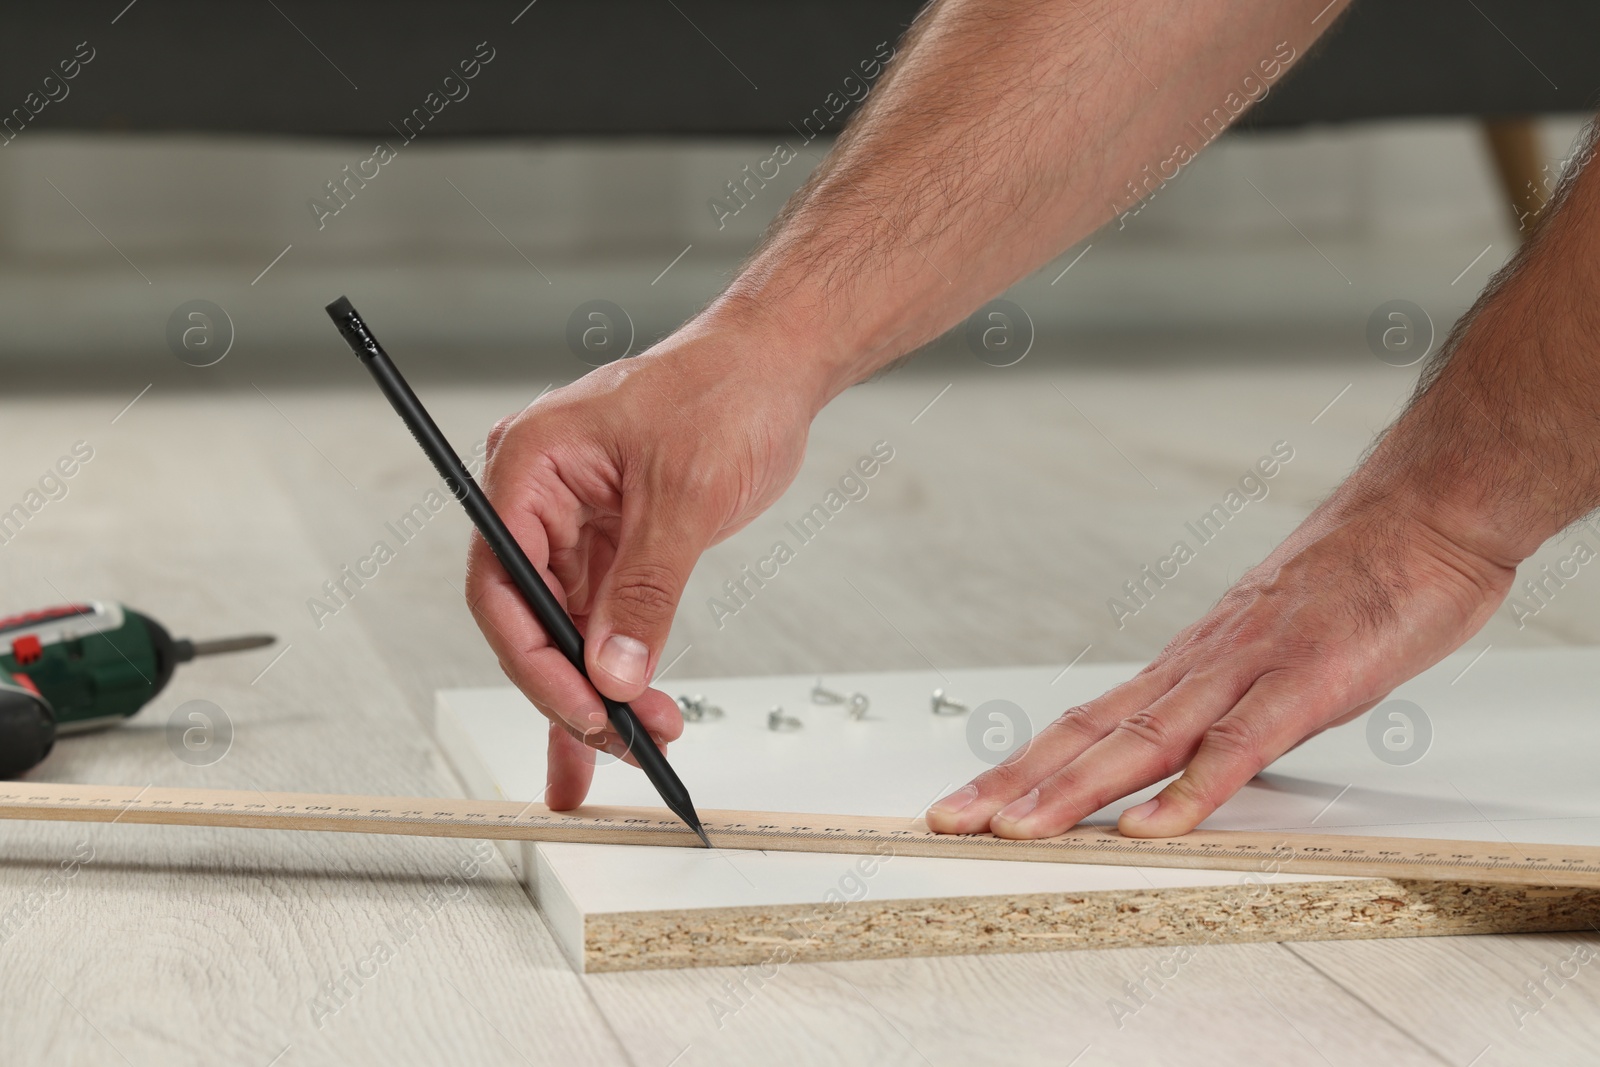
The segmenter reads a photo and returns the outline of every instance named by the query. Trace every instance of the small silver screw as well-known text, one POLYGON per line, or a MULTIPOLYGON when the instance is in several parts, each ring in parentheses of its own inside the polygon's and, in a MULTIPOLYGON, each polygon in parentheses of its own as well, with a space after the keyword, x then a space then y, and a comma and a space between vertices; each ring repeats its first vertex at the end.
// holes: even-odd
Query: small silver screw
POLYGON ((930 701, 932 713, 936 715, 958 715, 969 711, 968 705, 950 699, 942 688, 937 688, 932 692, 930 701))
POLYGON ((799 719, 785 714, 782 706, 774 706, 769 713, 768 724, 770 730, 780 732, 787 732, 800 729, 803 725, 799 719))
POLYGON ((859 720, 864 718, 869 706, 869 700, 864 694, 857 692, 850 695, 848 711, 852 719, 859 720))
POLYGON ((829 690, 824 687, 819 677, 811 692, 810 697, 812 703, 822 705, 834 705, 846 703, 846 699, 842 694, 829 690))
POLYGON ((708 704, 703 694, 693 696, 679 696, 676 700, 685 721, 698 722, 710 719, 721 719, 724 714, 722 707, 708 704))

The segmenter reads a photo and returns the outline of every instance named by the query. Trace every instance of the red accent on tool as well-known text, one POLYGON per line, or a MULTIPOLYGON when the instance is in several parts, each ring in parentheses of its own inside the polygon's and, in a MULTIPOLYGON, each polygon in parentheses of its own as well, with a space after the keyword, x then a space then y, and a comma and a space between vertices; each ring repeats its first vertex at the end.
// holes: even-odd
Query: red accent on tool
POLYGON ((52 621, 65 618, 94 614, 94 606, 90 604, 72 604, 12 615, 0 619, 0 633, 36 623, 52 621))
POLYGON ((38 661, 42 655, 42 647, 39 639, 36 635, 28 634, 13 641, 11 648, 12 654, 18 664, 25 666, 38 661))

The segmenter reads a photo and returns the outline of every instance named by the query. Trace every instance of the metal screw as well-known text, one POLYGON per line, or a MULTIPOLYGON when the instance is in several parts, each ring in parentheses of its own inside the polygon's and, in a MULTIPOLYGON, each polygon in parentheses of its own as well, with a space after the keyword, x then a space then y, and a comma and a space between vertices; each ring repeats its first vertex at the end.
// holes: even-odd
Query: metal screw
POLYGON ((942 688, 936 688, 931 695, 931 710, 934 715, 956 715, 964 713, 969 710, 968 706, 949 698, 942 688))
POLYGON ((835 705, 845 703, 846 699, 842 694, 824 688, 819 677, 811 692, 810 697, 812 703, 822 705, 835 705))
POLYGON ((803 725, 800 720, 785 714, 781 706, 774 706, 769 713, 768 726, 770 730, 781 732, 787 732, 800 729, 803 725))
POLYGON ((813 704, 826 705, 835 705, 848 704, 848 714, 854 719, 859 720, 863 718, 869 706, 869 699, 862 693, 856 692, 847 697, 842 694, 825 688, 819 678, 811 691, 810 697, 813 704))
POLYGON ((703 694, 693 696, 679 696, 676 701, 681 711, 685 721, 696 722, 712 719, 721 719, 724 714, 723 709, 718 706, 708 704, 703 694))

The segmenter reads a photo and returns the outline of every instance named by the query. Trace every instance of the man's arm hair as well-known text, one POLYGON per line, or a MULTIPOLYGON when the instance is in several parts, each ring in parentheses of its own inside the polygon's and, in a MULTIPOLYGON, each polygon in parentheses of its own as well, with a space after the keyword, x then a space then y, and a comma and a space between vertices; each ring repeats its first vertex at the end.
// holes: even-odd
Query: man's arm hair
POLYGON ((1379 462, 1404 462, 1428 473, 1409 487, 1412 493, 1469 513, 1488 525, 1492 547, 1513 564, 1530 554, 1546 539, 1600 506, 1600 169, 1594 164, 1600 123, 1591 123, 1581 136, 1535 233, 1492 278, 1422 371, 1407 410, 1373 451, 1379 462))
POLYGON ((888 71, 826 157, 779 214, 749 261, 707 313, 770 326, 810 350, 826 368, 828 396, 933 339, 994 295, 1178 176, 1182 167, 1253 103, 1268 94, 1345 5, 1324 0, 1193 0, 1184 4, 1130 4, 1116 0, 938 0, 916 19, 888 71))

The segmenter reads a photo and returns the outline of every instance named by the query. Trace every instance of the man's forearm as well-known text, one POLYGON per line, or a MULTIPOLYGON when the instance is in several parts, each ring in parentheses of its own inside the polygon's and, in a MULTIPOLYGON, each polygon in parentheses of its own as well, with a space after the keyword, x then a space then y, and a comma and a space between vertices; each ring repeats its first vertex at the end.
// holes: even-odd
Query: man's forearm
POLYGON ((1395 496, 1397 505, 1421 507, 1429 521, 1453 523, 1452 535, 1472 539, 1475 548, 1512 566, 1533 553, 1543 541, 1600 505, 1600 168, 1594 164, 1596 130, 1591 129, 1536 237, 1490 283, 1426 369, 1410 407, 1373 451, 1366 491, 1395 496))
POLYGON ((947 0, 930 6, 908 35, 890 72, 819 168, 787 205, 750 262, 706 316, 799 346, 820 402, 943 332, 985 301, 1171 179, 1244 109, 1267 93, 1341 11, 1345 0, 1202 0, 1185 4, 1129 4, 1113 0, 947 0))

